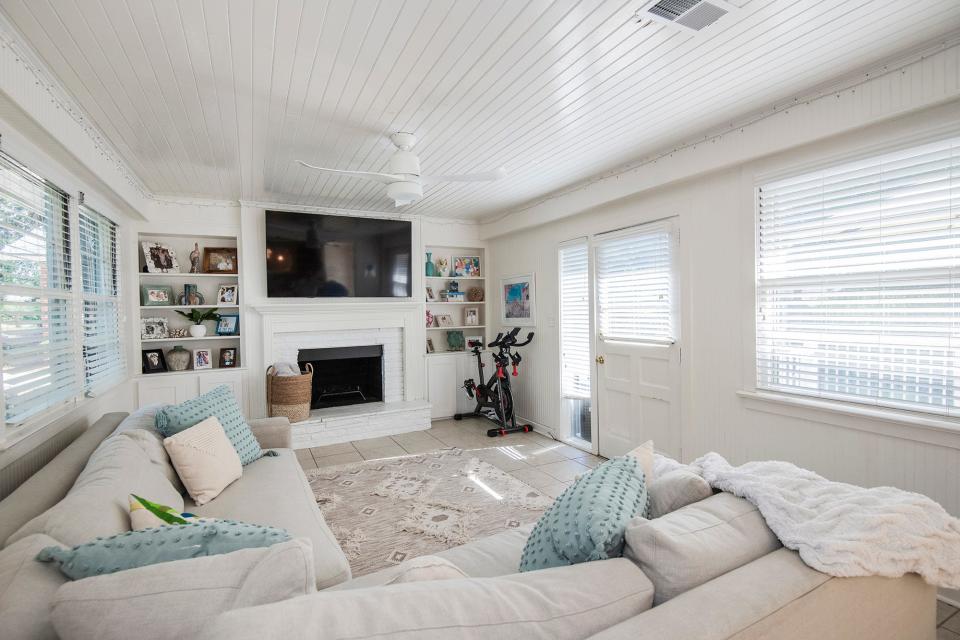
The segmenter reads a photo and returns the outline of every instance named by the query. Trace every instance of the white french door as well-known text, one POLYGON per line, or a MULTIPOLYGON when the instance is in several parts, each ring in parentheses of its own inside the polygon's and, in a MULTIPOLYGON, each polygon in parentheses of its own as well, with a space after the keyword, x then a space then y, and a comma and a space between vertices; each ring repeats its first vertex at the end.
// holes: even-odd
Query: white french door
POLYGON ((678 239, 673 220, 664 220, 596 236, 593 241, 593 272, 595 299, 595 357, 594 372, 596 403, 594 415, 597 426, 596 440, 600 454, 606 457, 622 455, 644 441, 653 439, 657 450, 679 459, 681 446, 679 425, 680 357, 676 258, 678 239))

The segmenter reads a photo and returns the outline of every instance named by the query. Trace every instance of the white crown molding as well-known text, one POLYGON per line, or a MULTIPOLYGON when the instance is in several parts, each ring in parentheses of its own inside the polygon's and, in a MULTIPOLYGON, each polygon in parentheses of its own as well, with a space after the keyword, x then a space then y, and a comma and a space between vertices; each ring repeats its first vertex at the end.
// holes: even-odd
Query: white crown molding
POLYGON ((59 108, 71 117, 86 135, 97 150, 115 169, 121 177, 143 197, 151 200, 155 199, 154 195, 147 187, 109 140, 46 65, 21 33, 12 23, 4 12, 0 9, 0 47, 9 49, 15 55, 15 61, 34 78, 38 86, 42 88, 59 108))

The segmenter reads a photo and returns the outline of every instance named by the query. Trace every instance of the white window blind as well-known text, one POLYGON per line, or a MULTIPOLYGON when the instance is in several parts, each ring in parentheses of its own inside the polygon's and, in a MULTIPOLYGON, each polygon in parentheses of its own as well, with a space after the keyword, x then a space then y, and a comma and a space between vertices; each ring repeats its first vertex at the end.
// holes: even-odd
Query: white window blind
POLYGON ((71 264, 71 249, 68 195, 4 154, 0 153, 0 336, 2 344, 0 376, 2 380, 5 425, 14 428, 32 416, 77 397, 80 386, 80 378, 71 264))
POLYGON ((946 415, 957 415, 960 392, 960 214, 960 137, 828 168, 768 184, 759 189, 759 227, 757 281, 757 384, 759 388, 946 415))
POLYGON ((82 287, 84 390, 87 395, 95 395, 111 387, 125 378, 126 370, 122 344, 118 236, 118 227, 113 221, 82 203, 79 207, 79 246, 81 262, 82 287))
POLYGON ((591 393, 589 269, 588 260, 588 247, 586 240, 561 247, 559 251, 560 286, 561 393, 564 398, 590 399, 591 393))
POLYGON ((659 222, 644 225, 625 232, 619 232, 599 241, 596 248, 596 274, 598 327, 601 338, 611 340, 673 343, 676 336, 673 321, 673 280, 674 236, 670 222, 659 222))

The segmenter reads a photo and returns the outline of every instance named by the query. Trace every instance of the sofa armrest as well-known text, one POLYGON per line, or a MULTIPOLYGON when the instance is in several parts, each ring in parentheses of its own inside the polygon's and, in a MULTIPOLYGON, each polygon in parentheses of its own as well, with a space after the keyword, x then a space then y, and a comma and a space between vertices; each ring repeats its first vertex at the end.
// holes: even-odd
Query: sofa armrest
POLYGON ((251 430, 263 449, 291 448, 292 442, 291 427, 288 418, 280 416, 281 417, 274 417, 251 420, 248 421, 251 430))

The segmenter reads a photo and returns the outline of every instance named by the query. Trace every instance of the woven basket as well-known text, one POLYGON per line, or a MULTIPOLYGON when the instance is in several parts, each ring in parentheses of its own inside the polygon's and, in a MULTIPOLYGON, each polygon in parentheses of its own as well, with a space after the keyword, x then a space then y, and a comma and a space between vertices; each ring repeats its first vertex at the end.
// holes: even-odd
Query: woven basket
POLYGON ((307 371, 300 376, 278 376, 273 366, 268 367, 266 376, 268 411, 270 417, 280 416, 288 418, 291 423, 302 421, 309 417, 312 394, 312 384, 313 368, 311 364, 307 363, 307 371))

